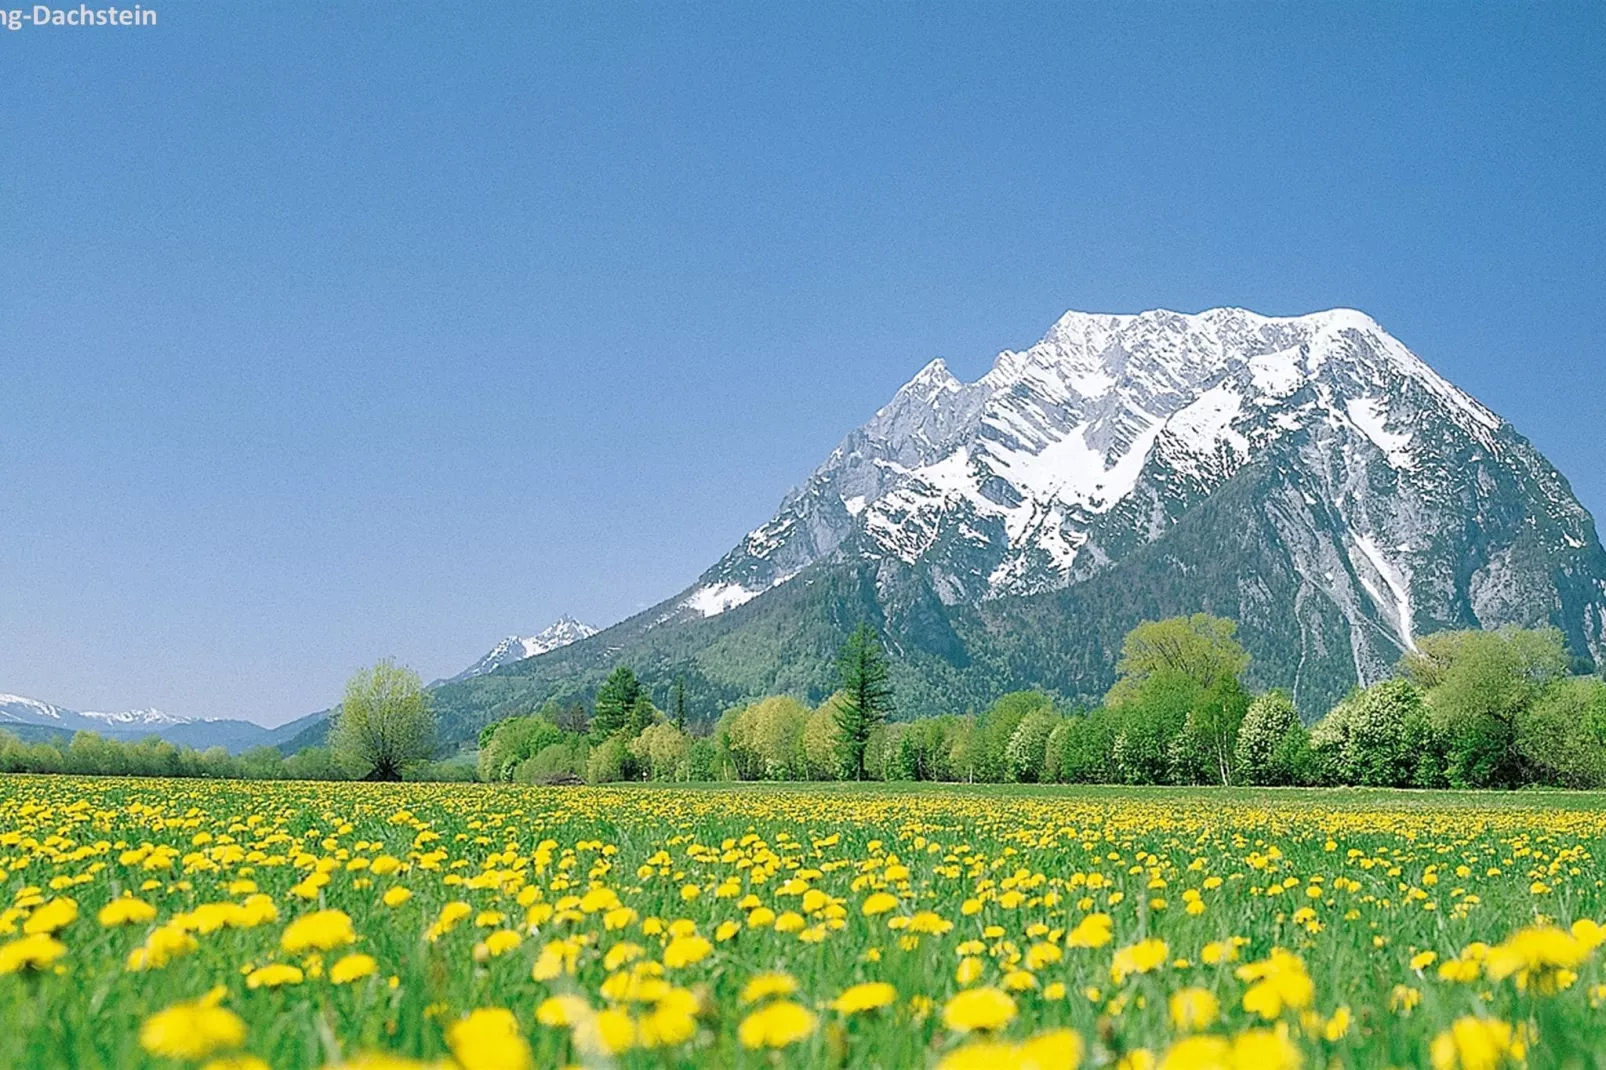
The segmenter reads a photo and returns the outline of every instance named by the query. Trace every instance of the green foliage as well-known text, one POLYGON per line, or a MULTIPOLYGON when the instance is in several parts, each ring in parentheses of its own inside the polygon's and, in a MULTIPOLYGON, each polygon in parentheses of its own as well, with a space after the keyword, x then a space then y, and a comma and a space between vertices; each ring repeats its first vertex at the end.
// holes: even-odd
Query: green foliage
POLYGON ((690 750, 691 741, 674 723, 663 721, 651 725, 628 743, 628 751, 653 780, 682 780, 683 766, 690 750))
POLYGON ((479 752, 478 767, 479 780, 495 782, 512 782, 520 765, 547 747, 561 741, 564 734, 555 724, 540 715, 498 721, 479 752))
POLYGON ((1242 782, 1264 785, 1285 785, 1294 783, 1295 770, 1291 766, 1294 749, 1290 744, 1289 735, 1305 733, 1292 701, 1283 691, 1272 691, 1258 697, 1249 705, 1239 729, 1235 746, 1235 757, 1238 775, 1242 782))
POLYGON ((626 764, 629 757, 626 740, 622 734, 617 733, 607 737, 591 748, 586 766, 585 780, 592 785, 619 781, 626 778, 626 764))
POLYGON ((1069 718, 1065 724, 1060 744, 1059 780, 1072 783, 1108 783, 1117 780, 1118 771, 1113 759, 1120 718, 1116 712, 1101 708, 1079 717, 1069 718))
POLYGON ((837 710, 838 751, 845 777, 861 781, 866 775, 865 751, 872 732, 888 719, 892 711, 892 695, 886 659, 879 638, 868 622, 861 622, 844 645, 838 661, 841 697, 837 710))
POLYGON ((626 666, 620 665, 614 669, 596 694, 590 728, 593 735, 601 739, 629 729, 640 717, 640 700, 644 697, 641 686, 633 670, 626 666))
POLYGON ((719 723, 716 733, 734 764, 739 778, 746 780, 771 779, 806 779, 810 773, 804 747, 804 733, 811 712, 791 696, 773 696, 759 702, 727 712, 719 723))
POLYGON ((1523 715, 1518 724, 1517 750, 1536 781, 1576 788, 1606 788, 1606 683, 1592 675, 1559 681, 1546 690, 1523 715))
POLYGON ((1516 787, 1528 779, 1525 758, 1519 743, 1519 723, 1550 685, 1564 677, 1571 663, 1560 630, 1503 628, 1497 631, 1454 631, 1423 636, 1416 651, 1403 658, 1400 671, 1426 694, 1435 726, 1448 742, 1444 773, 1456 787, 1516 787))
POLYGON ((431 758, 435 744, 435 723, 421 679, 416 673, 387 659, 352 675, 330 731, 330 745, 340 762, 355 778, 384 781, 400 780, 405 766, 431 758))
POLYGON ((1046 758, 1049 740, 1060 719, 1050 708, 1037 708, 1020 718, 1004 747, 1004 762, 1009 780, 1020 783, 1036 783, 1045 779, 1046 758))
POLYGON ((833 696, 809 715, 803 727, 801 743, 808 778, 812 780, 830 780, 836 778, 841 768, 837 750, 837 733, 836 720, 840 708, 837 696, 833 696))
POLYGON ((1224 677, 1236 680, 1249 664, 1249 655, 1236 638, 1237 623, 1227 619, 1196 612, 1193 616, 1142 622, 1126 635, 1116 668, 1119 678, 1106 697, 1106 705, 1118 706, 1130 701, 1148 679, 1157 675, 1186 677, 1197 683, 1201 689, 1209 689, 1224 677))
POLYGON ((591 748, 583 735, 566 733, 561 741, 547 746, 519 766, 514 775, 515 782, 530 784, 578 783, 585 780, 591 748))

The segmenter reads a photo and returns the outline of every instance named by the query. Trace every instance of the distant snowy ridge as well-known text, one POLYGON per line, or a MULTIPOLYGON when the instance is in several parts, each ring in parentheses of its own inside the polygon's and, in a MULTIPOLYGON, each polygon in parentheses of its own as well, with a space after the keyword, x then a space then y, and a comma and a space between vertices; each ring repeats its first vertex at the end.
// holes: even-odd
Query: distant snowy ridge
POLYGON ((173 715, 151 708, 116 712, 76 711, 19 695, 0 693, 0 729, 11 727, 15 730, 45 730, 47 734, 88 731, 112 738, 138 739, 154 735, 201 749, 214 745, 222 745, 236 751, 265 742, 270 733, 268 729, 248 721, 224 718, 191 718, 173 715))
POLYGON ((464 671, 450 678, 448 682, 460 681, 484 674, 502 666, 543 654, 596 634, 598 629, 566 615, 534 635, 524 637, 511 635, 501 640, 488 652, 464 671))

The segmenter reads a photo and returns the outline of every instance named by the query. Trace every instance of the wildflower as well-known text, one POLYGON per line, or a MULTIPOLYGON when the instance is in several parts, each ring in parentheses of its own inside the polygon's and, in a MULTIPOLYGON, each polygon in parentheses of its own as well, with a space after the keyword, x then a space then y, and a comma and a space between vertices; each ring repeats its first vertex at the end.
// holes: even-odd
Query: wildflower
POLYGON ((1540 926, 1522 930, 1508 938, 1505 942, 1489 949, 1484 969, 1491 980, 1498 981, 1514 975, 1519 990, 1526 991, 1531 984, 1537 993, 1549 995, 1569 986, 1576 977, 1574 969, 1589 956, 1589 949, 1570 933, 1550 926, 1540 926))
POLYGON ((789 996, 795 994, 798 989, 797 982, 788 974, 775 972, 756 975, 745 984, 739 996, 739 1001, 744 1005, 754 1003, 773 996, 789 996))
POLYGON ((664 949, 663 960, 665 967, 678 968, 698 962, 708 956, 713 950, 712 944, 705 938, 695 935, 674 937, 664 949))
POLYGON ((894 1003, 897 997, 896 989, 890 984, 883 982, 864 982, 850 987, 842 992, 831 1004, 831 1008, 842 1014, 853 1014, 865 1011, 887 1007, 894 1003))
POLYGON ((862 914, 867 917, 883 914, 898 908, 898 901, 896 897, 886 892, 877 892, 868 897, 862 905, 861 910, 862 914))
POLYGON ((125 967, 132 972, 165 967, 170 961, 196 950, 199 945, 192 935, 177 926, 167 924, 152 930, 147 936, 143 946, 132 951, 125 967))
POLYGON ((1314 986, 1300 957, 1280 948, 1274 948, 1266 959, 1239 967, 1236 973, 1238 979, 1253 982, 1243 997, 1243 1008, 1268 1020, 1278 1018, 1285 1008, 1302 1009, 1309 1006, 1314 998, 1314 986))
POLYGON ((996 1029, 1013 1020, 1017 1014, 1016 1000, 997 987, 985 986, 964 991, 950 998, 943 1008, 943 1021, 946 1027, 961 1032, 996 1029))
POLYGON ((334 984, 345 984, 377 973, 377 961, 371 956, 359 953, 353 953, 345 956, 336 962, 328 972, 328 980, 334 984))
POLYGON ((1019 1070, 1075 1070, 1080 1064, 1083 1053, 1083 1044, 1079 1035, 1072 1030, 1062 1028, 1051 1030, 1018 1044, 988 1040, 973 1041, 947 1054, 938 1064, 938 1070, 997 1070, 1003 1066, 1019 1070))
POLYGON ((255 969, 246 978, 247 988, 254 989, 264 987, 273 988, 288 984, 293 985, 302 983, 304 979, 304 972, 295 966, 279 963, 274 963, 255 969))
POLYGON ((747 1015, 738 1026, 738 1037, 743 1046, 750 1049, 786 1047, 808 1036, 815 1028, 815 1016, 799 1004, 789 1000, 776 1000, 747 1015))
POLYGON ((1437 1034, 1431 1044, 1430 1053, 1434 1070, 1495 1070, 1508 1062, 1521 1063, 1526 1055, 1526 1041, 1521 1029, 1514 1030, 1510 1024, 1500 1020, 1466 1016, 1456 1020, 1450 1028, 1437 1034))
POLYGON ((1078 948, 1096 948, 1112 942, 1113 937, 1113 920, 1110 915, 1103 913, 1095 913, 1085 916, 1068 935, 1066 941, 1068 946, 1078 948))
POLYGON ((641 1017, 637 1023, 638 1037, 641 1046, 648 1049, 670 1047, 683 1043, 691 1039, 696 1034, 696 999, 691 997, 689 1007, 673 999, 661 1000, 653 1011, 641 1017))
POLYGON ((1168 945, 1162 940, 1151 938, 1118 950, 1112 959, 1111 974, 1114 983, 1122 983, 1129 974, 1150 972, 1164 964, 1169 955, 1168 945))
POLYGON ((25 934, 53 934, 65 927, 77 918, 79 912, 76 900, 63 897, 53 899, 33 911, 24 923, 23 930, 25 934))
POLYGON ((393 908, 399 907, 409 901, 413 894, 406 886, 397 885, 392 887, 385 892, 381 898, 384 905, 393 908))
POLYGON ((66 945, 44 933, 35 933, 10 942, 0 947, 0 975, 15 973, 22 969, 41 970, 67 953, 66 945))
POLYGON ((283 950, 292 953, 311 951, 328 951, 355 942, 356 936, 350 917, 341 910, 321 910, 301 916, 287 926, 281 937, 280 944, 283 950))
POLYGON ((612 1008, 588 1015, 578 1022, 573 1035, 577 1047, 587 1053, 611 1056, 630 1050, 636 1044, 637 1032, 635 1023, 629 1014, 622 1010, 612 1008))
POLYGON ((502 929, 489 934, 480 946, 484 948, 487 955, 491 957, 498 957, 519 947, 523 939, 517 931, 509 929, 502 929))
POLYGON ((504 1008, 483 1008, 475 1010, 446 1029, 446 1039, 454 1057, 463 1070, 524 1070, 533 1064, 528 1044, 520 1033, 514 1015, 504 1008))
POLYGON ((1207 1029, 1219 1015, 1219 1002, 1210 991, 1197 987, 1189 987, 1176 991, 1169 999, 1169 1009, 1172 1022, 1177 1029, 1189 1032, 1207 1029))
POLYGON ((111 901, 98 912, 97 920, 104 928, 128 924, 143 924, 155 919, 157 913, 156 908, 148 903, 130 896, 125 896, 111 901))
POLYGON ((536 1020, 543 1025, 556 1028, 572 1027, 591 1013, 591 1009, 586 1000, 579 996, 570 994, 562 994, 549 997, 536 1008, 536 1020))
POLYGON ((1394 1013, 1402 1015, 1408 1014, 1418 1006, 1421 1000, 1421 993, 1418 989, 1401 984, 1397 984, 1391 989, 1388 1002, 1390 1010, 1394 1013))
POLYGON ((141 1045, 149 1054, 175 1059, 201 1059, 219 1050, 238 1047, 245 1039, 246 1031, 244 1023, 236 1014, 218 1005, 226 992, 219 986, 200 999, 176 1004, 151 1016, 142 1024, 139 1037, 141 1045))

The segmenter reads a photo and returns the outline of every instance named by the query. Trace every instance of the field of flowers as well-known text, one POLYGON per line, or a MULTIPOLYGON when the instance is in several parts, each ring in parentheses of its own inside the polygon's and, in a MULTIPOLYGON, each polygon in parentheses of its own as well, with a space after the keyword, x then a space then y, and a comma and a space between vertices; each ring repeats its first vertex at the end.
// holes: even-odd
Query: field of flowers
POLYGON ((1606 1066, 1606 974, 1601 963, 1606 804, 1599 796, 1103 790, 610 789, 174 781, 0 777, 0 1003, 0 1065, 187 1068, 640 1066, 1121 1067, 1606 1066))

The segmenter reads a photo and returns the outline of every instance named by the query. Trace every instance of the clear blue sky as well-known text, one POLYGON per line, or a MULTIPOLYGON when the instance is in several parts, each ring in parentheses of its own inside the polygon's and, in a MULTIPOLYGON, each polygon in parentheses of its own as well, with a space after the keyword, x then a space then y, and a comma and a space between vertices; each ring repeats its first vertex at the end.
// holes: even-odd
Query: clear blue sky
POLYGON ((1028 345, 1066 308, 1117 312, 1239 304, 1271 315, 1358 306, 1536 441, 1598 515, 1606 505, 1601 419, 1606 410, 1606 5, 1562 5, 825 5, 251 4, 156 1, 158 28, 0 32, 0 689, 90 710, 141 706, 274 723, 331 704, 351 669, 392 654, 430 678, 459 670, 506 632, 535 630, 565 611, 603 625, 676 592, 770 513, 782 495, 933 355, 973 378, 1000 348, 1028 345))

